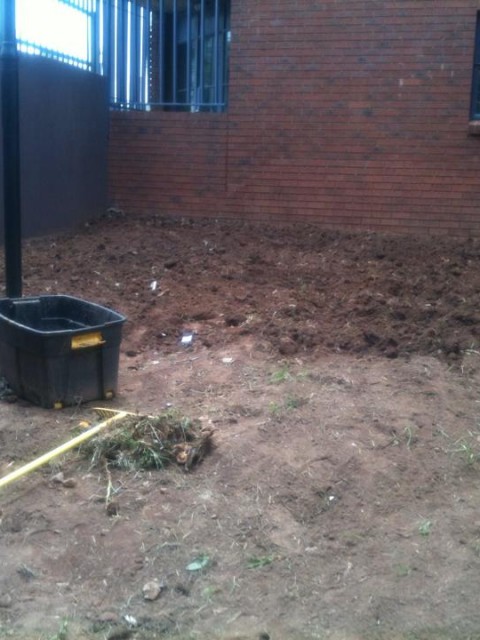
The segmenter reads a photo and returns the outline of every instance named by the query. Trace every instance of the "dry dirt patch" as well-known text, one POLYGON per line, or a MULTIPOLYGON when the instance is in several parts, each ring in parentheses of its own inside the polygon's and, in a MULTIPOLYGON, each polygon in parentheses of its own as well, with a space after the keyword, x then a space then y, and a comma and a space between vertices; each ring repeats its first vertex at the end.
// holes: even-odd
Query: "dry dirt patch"
MULTIPOLYGON (((306 227, 283 229, 211 222, 174 222, 154 217, 143 219, 109 219, 89 226, 76 235, 36 240, 26 246, 25 293, 66 292, 111 306, 129 316, 121 352, 119 394, 111 406, 153 415, 172 407, 214 429, 215 449, 190 473, 174 466, 157 472, 92 469, 81 454, 71 454, 5 490, 1 495, 0 556, 0 634, 21 638, 273 638, 403 638, 479 638, 478 603, 480 552, 480 450, 478 322, 479 250, 476 241, 438 241, 329 233, 306 227), (145 600, 143 586, 154 581, 160 586, 157 599, 145 600), (184 330, 196 331, 192 348, 181 347, 178 339, 184 330), (118 507, 113 514, 105 508, 108 482, 118 507), (54 482, 60 471, 72 482, 54 482)), ((0 406, 1 475, 68 438, 80 421, 94 417, 86 405, 51 413, 21 401, 0 406)))

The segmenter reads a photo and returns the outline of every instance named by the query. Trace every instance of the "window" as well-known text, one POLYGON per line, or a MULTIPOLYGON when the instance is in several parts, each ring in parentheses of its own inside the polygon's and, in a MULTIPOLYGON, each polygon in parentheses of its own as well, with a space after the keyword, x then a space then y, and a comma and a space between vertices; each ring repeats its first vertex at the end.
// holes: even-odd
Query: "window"
POLYGON ((100 19, 105 35, 105 66, 110 79, 112 103, 114 107, 147 109, 158 108, 175 111, 224 111, 227 105, 228 93, 228 64, 230 41, 230 0, 122 0, 106 0, 100 19))
POLYGON ((162 0, 160 4, 160 34, 163 42, 161 54, 161 65, 163 70, 160 87, 160 103, 173 110, 204 111, 223 111, 227 101, 227 63, 230 40, 228 3, 224 0, 162 0))
POLYGON ((472 120, 480 120, 480 12, 477 13, 475 43, 474 54, 473 75, 471 98, 470 116, 472 120))
POLYGON ((20 52, 47 57, 91 71, 94 67, 94 50, 92 38, 96 14, 93 0, 15 0, 17 45, 20 52))
POLYGON ((121 109, 159 109, 194 112, 203 111, 225 111, 228 98, 228 65, 230 42, 230 0, 16 0, 17 12, 17 40, 20 51, 36 55, 44 55, 107 76, 109 80, 111 106, 121 109))

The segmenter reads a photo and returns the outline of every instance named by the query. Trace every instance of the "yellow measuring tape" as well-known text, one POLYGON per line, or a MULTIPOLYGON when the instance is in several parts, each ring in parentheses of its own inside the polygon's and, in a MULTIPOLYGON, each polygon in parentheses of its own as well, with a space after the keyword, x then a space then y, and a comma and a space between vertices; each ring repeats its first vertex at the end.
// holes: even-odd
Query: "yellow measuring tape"
POLYGON ((12 482, 27 474, 43 465, 59 455, 66 452, 87 440, 112 424, 132 414, 126 411, 104 410, 114 414, 78 436, 61 445, 30 462, 0 479, 0 489, 12 482))

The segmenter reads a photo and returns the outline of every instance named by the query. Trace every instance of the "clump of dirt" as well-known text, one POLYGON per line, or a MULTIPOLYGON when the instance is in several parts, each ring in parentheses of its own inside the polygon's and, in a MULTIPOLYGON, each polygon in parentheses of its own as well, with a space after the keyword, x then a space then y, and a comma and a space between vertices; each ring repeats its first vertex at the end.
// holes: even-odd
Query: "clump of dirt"
POLYGON ((480 289, 480 240, 437 237, 392 236, 375 233, 339 233, 306 225, 272 226, 230 221, 194 220, 173 220, 159 216, 132 216, 93 221, 75 234, 31 240, 25 244, 24 289, 29 294, 61 292, 96 300, 125 313, 129 320, 125 332, 130 357, 154 348, 166 353, 176 349, 183 330, 193 330, 205 347, 232 342, 240 336, 254 336, 260 346, 286 356, 315 354, 327 350, 344 353, 377 354, 390 358, 412 354, 433 354, 457 362, 466 350, 477 348, 480 337, 480 313, 477 306, 480 289))

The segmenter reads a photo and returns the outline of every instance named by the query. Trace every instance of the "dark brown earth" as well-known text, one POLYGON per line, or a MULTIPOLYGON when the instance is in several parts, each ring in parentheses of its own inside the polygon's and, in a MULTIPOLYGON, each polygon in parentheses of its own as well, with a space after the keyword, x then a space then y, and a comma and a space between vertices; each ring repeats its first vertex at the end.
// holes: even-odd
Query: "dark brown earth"
POLYGON ((314 227, 260 227, 238 223, 176 221, 154 216, 143 218, 111 218, 92 223, 75 236, 34 240, 25 250, 25 293, 58 292, 87 296, 126 313, 130 321, 125 334, 131 351, 160 348, 171 353, 185 327, 201 327, 200 342, 207 347, 244 336, 253 335, 283 355, 315 355, 326 350, 339 353, 378 354, 390 357, 412 354, 435 354, 455 361, 461 352, 478 342, 480 334, 480 312, 478 308, 480 251, 479 240, 456 240, 326 232, 314 227), (158 287, 152 292, 150 287, 154 280, 158 287))
MULTIPOLYGON (((215 448, 195 469, 127 472, 92 468, 80 453, 69 454, 1 490, 0 559, 0 637, 54 639, 80 638, 287 639, 480 639, 480 515, 480 410, 478 389, 480 377, 480 240, 421 238, 321 231, 313 226, 277 227, 230 222, 126 216, 113 212, 72 234, 31 240, 24 247, 24 294, 67 293, 111 307, 127 316, 120 356, 118 396, 108 406, 151 415, 172 407, 214 429, 215 448), (144 600, 142 588, 154 579, 163 586, 157 600, 144 600), (207 565, 195 572, 185 567, 201 556, 207 565), (194 331, 193 346, 181 346, 180 337, 194 331), (115 509, 106 508, 107 491, 114 499, 115 509), (54 481, 60 471, 67 482, 54 481)), ((91 403, 54 412, 20 401, 0 404, 0 470, 1 476, 68 439, 81 420, 95 421, 91 403)))

